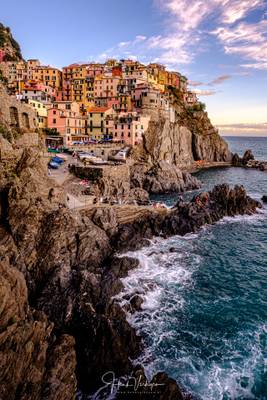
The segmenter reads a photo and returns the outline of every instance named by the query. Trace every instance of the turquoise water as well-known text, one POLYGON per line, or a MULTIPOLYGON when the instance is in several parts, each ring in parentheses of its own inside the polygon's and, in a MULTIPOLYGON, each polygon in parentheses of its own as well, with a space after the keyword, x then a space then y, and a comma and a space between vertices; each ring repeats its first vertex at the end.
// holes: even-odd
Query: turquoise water
MULTIPOLYGON (((151 242, 151 246, 130 254, 140 259, 140 267, 124 279, 125 292, 131 293, 140 292, 145 300, 142 311, 129 317, 131 322, 145 338, 146 350, 140 359, 150 376, 158 370, 165 370, 185 388, 202 400, 238 400, 267 399, 267 211, 265 207, 259 214, 251 216, 227 218, 212 226, 206 226, 197 234, 193 234, 182 237, 177 236, 166 240, 157 238, 151 242)), ((263 193, 267 193, 267 173, 254 170, 234 168, 199 171, 198 176, 203 182, 204 189, 208 189, 218 183, 243 184, 251 195, 259 199, 263 193)), ((227 138, 233 151, 254 147, 254 152, 259 157, 267 159, 267 139, 227 138)), ((173 194, 164 198, 170 205, 177 199, 173 194)))

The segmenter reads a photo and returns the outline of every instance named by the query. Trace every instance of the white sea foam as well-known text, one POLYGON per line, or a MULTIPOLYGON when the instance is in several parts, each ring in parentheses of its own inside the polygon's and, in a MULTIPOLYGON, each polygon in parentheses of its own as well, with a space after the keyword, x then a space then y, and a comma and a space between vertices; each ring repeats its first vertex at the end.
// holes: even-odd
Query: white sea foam
MULTIPOLYGON (((116 297, 123 303, 128 302, 123 298, 139 293, 143 298, 142 311, 127 316, 129 321, 145 338, 147 342, 145 351, 136 362, 144 365, 148 377, 152 377, 157 370, 177 371, 177 379, 182 377, 181 384, 195 392, 203 400, 230 400, 242 398, 253 399, 252 389, 255 382, 255 369, 264 362, 266 372, 267 362, 262 353, 260 342, 260 336, 262 332, 266 333, 266 327, 259 327, 258 331, 252 333, 253 339, 246 336, 246 340, 244 344, 242 335, 236 339, 227 340, 221 337, 221 353, 225 352, 225 358, 218 354, 218 359, 203 360, 199 354, 197 346, 188 349, 188 343, 183 343, 183 339, 177 339, 177 332, 175 328, 179 325, 175 312, 179 309, 183 310, 185 306, 184 292, 189 289, 194 291, 194 274, 202 266, 202 257, 196 244, 199 238, 213 239, 213 226, 206 225, 196 234, 189 234, 183 237, 177 236, 167 239, 156 238, 151 241, 151 245, 138 251, 129 252, 124 255, 139 259, 139 267, 129 272, 128 276, 122 280, 124 287, 123 292, 116 297), (164 345, 167 341, 173 343, 171 349, 166 349, 164 345), (241 354, 245 347, 246 355, 241 354), (240 350, 235 350, 236 346, 240 350)), ((256 224, 267 218, 267 208, 259 209, 257 214, 225 218, 217 224, 230 224, 234 223, 256 224)), ((192 342, 209 343, 209 338, 205 337, 206 331, 202 334, 184 330, 181 334, 192 338, 192 342)), ((218 300, 230 302, 234 299, 227 296, 218 300)))

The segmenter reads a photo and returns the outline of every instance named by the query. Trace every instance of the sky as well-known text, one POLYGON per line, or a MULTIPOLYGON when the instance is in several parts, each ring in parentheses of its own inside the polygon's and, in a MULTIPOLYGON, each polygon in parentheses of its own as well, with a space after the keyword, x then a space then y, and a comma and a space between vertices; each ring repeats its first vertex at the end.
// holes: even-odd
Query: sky
POLYGON ((31 0, 15 0, 15 2, 0 0, 0 21, 11 28, 15 39, 20 43, 24 58, 39 58, 42 63, 62 67, 74 62, 97 61, 104 61, 108 58, 133 58, 145 63, 158 62, 165 64, 169 70, 175 70, 187 75, 192 89, 199 94, 200 100, 206 103, 210 118, 223 134, 240 134, 267 136, 267 0, 103 0, 99 1, 85 0, 47 0, 41 3, 31 0))

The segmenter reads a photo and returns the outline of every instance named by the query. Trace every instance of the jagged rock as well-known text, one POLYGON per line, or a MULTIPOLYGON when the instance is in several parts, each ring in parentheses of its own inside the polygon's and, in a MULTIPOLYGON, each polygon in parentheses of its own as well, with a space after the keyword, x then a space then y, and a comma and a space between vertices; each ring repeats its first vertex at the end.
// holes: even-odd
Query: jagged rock
MULTIPOLYGON (((0 287, 1 332, 0 339, 1 362, 0 369, 0 397, 21 400, 31 400, 41 398, 67 400, 75 397, 76 385, 74 370, 77 357, 76 376, 79 388, 88 393, 100 386, 102 375, 111 369, 117 377, 130 374, 133 369, 132 360, 139 356, 143 347, 141 339, 127 321, 125 313, 114 296, 122 290, 121 277, 127 276, 128 271, 136 266, 138 261, 127 258, 114 258, 114 253, 123 249, 135 249, 147 243, 148 239, 154 236, 167 236, 195 231, 205 224, 217 222, 223 216, 255 212, 260 204, 248 197, 242 187, 231 188, 227 185, 218 186, 211 193, 200 195, 189 203, 179 202, 178 206, 170 211, 149 209, 141 213, 133 206, 133 216, 122 221, 111 209, 71 211, 64 207, 59 194, 48 198, 51 187, 57 189, 47 177, 45 168, 34 151, 23 152, 20 160, 16 162, 7 181, 1 185, 0 230, 0 249, 7 248, 6 255, 9 261, 0 273, 0 278, 3 283, 0 287)), ((157 173, 160 177, 159 184, 163 185, 164 171, 168 172, 168 163, 161 163, 157 173)), ((167 394, 178 393, 171 380, 167 394)), ((184 174, 175 170, 175 179, 185 180, 184 174)), ((141 301, 138 296, 133 302, 133 307, 141 307, 141 301)), ((168 378, 160 376, 160 382, 168 378)))
POLYGON ((145 190, 143 188, 137 187, 138 188, 134 188, 130 189, 129 196, 129 202, 137 203, 139 205, 145 205, 149 204, 149 193, 145 190))
POLYGON ((64 400, 71 400, 76 389, 75 365, 76 361, 74 347, 74 340, 60 337, 60 341, 65 341, 64 353, 69 357, 61 357, 60 352, 51 352, 50 345, 55 351, 60 349, 53 347, 54 339, 52 333, 53 325, 47 319, 44 313, 35 311, 29 308, 27 299, 28 295, 26 284, 23 274, 16 269, 10 266, 7 260, 0 262, 0 324, 1 328, 0 335, 0 398, 33 400, 42 398, 64 400), (47 389, 53 382, 53 387, 44 397, 42 392, 44 385, 47 389), (68 384, 63 384, 65 378, 69 379, 68 384), (53 364, 48 363, 52 356, 53 364))
POLYGON ((77 388, 77 384, 75 372, 76 364, 75 341, 73 337, 65 334, 62 334, 49 349, 48 347, 46 365, 46 372, 43 379, 44 380, 41 398, 45 400, 72 400, 75 392, 77 388))
POLYGON ((241 166, 242 164, 242 158, 236 153, 235 153, 232 158, 232 162, 233 166, 241 166))
POLYGON ((239 155, 238 154, 234 154, 232 158, 232 164, 235 166, 246 166, 249 162, 250 161, 254 160, 254 156, 251 150, 246 150, 243 156, 244 157, 239 157, 239 155))
POLYGON ((187 203, 179 202, 176 208, 173 208, 167 215, 161 214, 156 215, 152 213, 138 219, 138 222, 128 223, 119 226, 118 232, 115 236, 114 241, 118 249, 132 249, 136 250, 144 245, 143 239, 155 236, 162 236, 166 237, 178 234, 183 235, 190 232, 195 232, 202 226, 206 224, 211 224, 226 216, 242 215, 255 213, 257 209, 262 207, 261 203, 248 197, 243 186, 236 186, 231 189, 229 185, 224 184, 213 187, 215 188, 209 193, 204 193, 194 197, 191 202, 187 203))
POLYGON ((245 165, 249 162, 247 161, 254 160, 254 156, 251 150, 246 150, 243 156, 242 161, 243 165, 245 165))
POLYGON ((174 165, 168 163, 163 160, 149 169, 143 164, 136 164, 131 167, 131 185, 136 187, 140 187, 144 189, 148 192, 154 194, 170 192, 182 192, 188 190, 199 188, 201 185, 200 181, 187 172, 183 172, 178 168, 174 165))
POLYGON ((1 37, 0 48, 4 51, 5 55, 4 57, 4 61, 18 61, 22 60, 22 56, 20 47, 19 45, 13 37, 9 27, 5 27, 1 22, 0 25, 0 33, 1 37))
POLYGON ((267 203, 267 195, 263 195, 261 200, 265 203, 267 203))
POLYGON ((117 226, 117 222, 114 210, 111 208, 96 208, 96 209, 93 213, 92 220, 96 225, 102 229, 110 236, 115 233, 117 226))
POLYGON ((140 296, 136 294, 136 295, 133 296, 130 300, 130 304, 133 312, 138 311, 140 311, 142 309, 142 305, 144 301, 141 296, 140 296))
POLYGON ((135 151, 135 156, 136 160, 141 160, 152 166, 161 161, 165 161, 180 168, 189 167, 195 160, 204 160, 210 162, 227 161, 231 161, 232 156, 225 141, 218 133, 211 123, 206 112, 201 112, 190 113, 181 102, 178 106, 175 102, 171 105, 175 108, 175 122, 171 122, 169 118, 163 118, 159 116, 156 121, 151 121, 148 129, 143 138, 143 143, 135 151))

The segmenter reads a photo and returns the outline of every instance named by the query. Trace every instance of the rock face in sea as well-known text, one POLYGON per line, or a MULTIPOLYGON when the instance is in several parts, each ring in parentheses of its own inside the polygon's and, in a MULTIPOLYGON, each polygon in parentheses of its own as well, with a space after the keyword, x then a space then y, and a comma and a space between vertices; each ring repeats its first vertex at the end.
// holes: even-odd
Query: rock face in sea
POLYGON ((151 113, 151 119, 148 129, 143 136, 143 140, 141 144, 134 149, 133 155, 136 161, 135 165, 131 169, 131 186, 142 187, 150 193, 160 193, 174 191, 181 191, 193 189, 199 187, 200 183, 188 173, 183 172, 193 167, 196 161, 213 162, 231 162, 232 155, 225 140, 221 138, 217 131, 211 123, 207 113, 203 111, 195 111, 185 105, 184 101, 180 97, 179 93, 173 92, 170 96, 171 111, 169 115, 163 115, 159 113, 151 113))
POLYGON ((233 156, 232 159, 232 164, 235 166, 246 166, 247 164, 250 160, 254 160, 254 156, 251 150, 246 150, 243 156, 244 157, 240 157, 236 152, 233 156))
POLYGON ((131 183, 132 187, 141 188, 152 194, 160 193, 175 192, 183 192, 187 190, 197 189, 201 186, 201 182, 196 178, 187 172, 184 172, 180 169, 174 165, 172 165, 165 161, 161 161, 149 168, 147 164, 141 164, 137 163, 133 165, 130 169, 131 177, 131 183))
POLYGON ((227 161, 231 161, 232 155, 225 140, 219 135, 217 129, 212 125, 207 113, 203 111, 194 111, 191 107, 187 107, 181 99, 178 94, 174 92, 170 97, 170 103, 173 108, 174 116, 153 115, 149 128, 144 135, 143 142, 135 151, 136 159, 142 160, 150 165, 154 165, 161 161, 165 161, 178 167, 183 168, 191 166, 195 161, 202 160, 210 162, 227 161))
POLYGON ((267 161, 257 160, 255 160, 255 158, 251 150, 246 150, 242 158, 238 154, 234 154, 232 159, 232 163, 234 166, 241 167, 245 167, 258 169, 261 171, 267 171, 267 161))
MULTIPOLYGON (((127 258, 114 258, 114 252, 141 246, 145 239, 157 235, 166 236, 194 231, 206 223, 213 223, 224 216, 254 212, 259 204, 248 197, 242 187, 231 189, 226 185, 217 187, 208 195, 203 195, 189 203, 181 203, 170 212, 144 209, 141 213, 135 207, 128 218, 129 209, 122 209, 121 215, 111 207, 70 211, 64 205, 64 196, 46 175, 46 170, 37 150, 25 149, 11 162, 9 170, 1 170, 0 189, 1 202, 0 213, 1 309, 1 338, 0 345, 1 357, 0 396, 5 398, 7 392, 10 399, 35 399, 42 398, 64 400, 73 398, 77 387, 86 393, 101 386, 101 376, 110 369, 118 376, 132 373, 133 367, 131 360, 139 356, 143 346, 141 339, 127 321, 125 312, 113 297, 122 290, 121 277, 125 277, 130 269, 136 267, 138 261, 127 258)), ((179 390, 173 381, 167 381, 171 388, 162 398, 172 399, 179 390)), ((142 307, 142 301, 138 297, 130 303, 132 310, 142 307)), ((161 382, 169 379, 163 375, 154 379, 161 382)))

